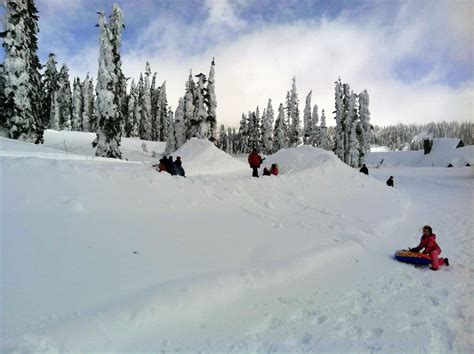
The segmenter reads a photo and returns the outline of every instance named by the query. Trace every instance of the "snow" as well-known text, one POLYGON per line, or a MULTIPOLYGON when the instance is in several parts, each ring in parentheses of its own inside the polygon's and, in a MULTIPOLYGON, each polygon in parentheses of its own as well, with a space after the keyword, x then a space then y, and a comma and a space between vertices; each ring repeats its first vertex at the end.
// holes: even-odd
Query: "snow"
POLYGON ((0 139, 0 158, 2 175, 1 212, 2 331, 0 345, 1 353, 140 352, 413 352, 470 352, 473 321, 470 294, 474 291, 472 241, 472 199, 474 187, 468 168, 446 169, 396 167, 372 170, 370 178, 341 163, 332 153, 306 146, 282 150, 268 158, 263 165, 278 161, 282 175, 253 179, 248 165, 220 151, 207 141, 192 139, 173 155, 182 157, 187 179, 156 172, 148 162, 153 158, 141 151, 141 140, 123 139, 123 154, 136 158, 134 162, 93 157, 89 147, 94 134, 46 131, 47 147, 0 139), (451 258, 452 267, 433 272, 393 261, 393 251, 418 244, 421 225, 432 224, 444 253, 451 258), (53 145, 64 138, 69 152, 53 149, 53 145), (388 175, 395 175, 395 189, 386 187, 384 183, 388 175))
MULTIPOLYGON (((83 155, 92 157, 95 156, 95 150, 91 144, 96 137, 95 133, 76 132, 66 131, 46 130, 44 134, 45 143, 37 148, 41 149, 44 147, 52 148, 69 153, 83 155)), ((162 142, 142 140, 135 138, 126 138, 122 137, 120 150, 124 159, 135 161, 150 162, 158 163, 158 159, 164 151, 166 143, 162 142), (146 144, 146 151, 144 151, 143 144, 146 144), (153 158, 154 151, 157 158, 153 158)), ((6 138, 1 141, 6 144, 6 138)))
POLYGON ((456 147, 460 139, 439 138, 433 140, 433 145, 430 153, 425 155, 423 150, 411 151, 405 151, 379 152, 372 149, 368 155, 366 161, 367 165, 374 167, 380 164, 383 158, 383 167, 405 166, 410 167, 426 167, 430 166, 443 167, 447 167, 450 163, 455 167, 464 167, 467 163, 474 165, 474 145, 457 148, 456 147))

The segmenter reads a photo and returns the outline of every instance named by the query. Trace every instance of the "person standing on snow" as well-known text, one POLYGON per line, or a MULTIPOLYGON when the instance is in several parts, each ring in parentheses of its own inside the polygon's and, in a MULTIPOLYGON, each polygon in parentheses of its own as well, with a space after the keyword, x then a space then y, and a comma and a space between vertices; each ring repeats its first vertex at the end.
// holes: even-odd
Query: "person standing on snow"
POLYGON ((436 241, 436 235, 432 233, 432 228, 426 224, 423 228, 423 234, 420 243, 417 247, 413 248, 409 248, 410 251, 415 252, 419 252, 424 249, 423 253, 429 255, 431 259, 431 270, 438 270, 440 266, 444 265, 449 266, 449 262, 448 258, 438 258, 441 252, 441 248, 439 246, 436 241))
POLYGON ((264 159, 259 155, 256 149, 254 149, 250 154, 248 157, 248 162, 253 171, 252 173, 252 177, 259 177, 258 172, 258 168, 260 168, 261 164, 262 163, 264 159))
POLYGON ((369 175, 369 171, 366 165, 367 164, 363 164, 362 168, 358 171, 360 172, 366 174, 364 175, 369 175))
POLYGON ((388 180, 386 182, 387 186, 392 187, 394 187, 394 183, 393 176, 390 176, 388 180))

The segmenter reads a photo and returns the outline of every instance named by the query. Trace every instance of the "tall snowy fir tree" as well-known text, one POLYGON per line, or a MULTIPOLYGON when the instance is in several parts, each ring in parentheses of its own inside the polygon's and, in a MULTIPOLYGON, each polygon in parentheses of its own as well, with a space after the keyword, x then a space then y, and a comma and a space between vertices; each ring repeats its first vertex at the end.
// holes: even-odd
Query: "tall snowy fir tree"
POLYGON ((313 124, 311 110, 311 101, 312 91, 310 91, 306 97, 305 104, 305 106, 303 116, 304 129, 303 138, 303 143, 306 145, 314 145, 313 138, 313 124))
POLYGON ((313 108, 311 122, 312 127, 311 130, 311 134, 310 138, 311 142, 311 145, 318 147, 320 147, 321 143, 321 130, 319 126, 318 127, 319 119, 318 106, 315 104, 313 108))
POLYGON ((107 25, 110 31, 110 38, 112 50, 112 57, 114 68, 115 80, 114 95, 114 103, 118 109, 118 118, 120 122, 120 133, 122 132, 124 119, 128 115, 127 92, 127 80, 122 71, 122 65, 120 53, 123 29, 125 28, 124 21, 124 16, 121 9, 117 4, 113 4, 112 12, 109 17, 109 22, 107 25))
POLYGON ((195 136, 201 139, 208 138, 208 134, 210 127, 207 121, 207 112, 206 101, 207 93, 206 84, 207 80, 205 75, 201 73, 197 75, 198 80, 196 90, 196 95, 195 102, 196 100, 195 109, 193 120, 197 131, 195 136))
POLYGON ((165 152, 168 154, 177 150, 176 144, 175 129, 174 130, 175 124, 173 116, 173 112, 171 108, 168 111, 168 124, 167 124, 169 128, 167 132, 169 134, 166 138, 166 145, 165 152))
POLYGON ((157 114, 159 122, 159 132, 158 141, 166 141, 168 135, 168 131, 170 127, 169 113, 167 97, 166 84, 165 80, 160 87, 158 92, 157 109, 157 114))
POLYGON ((82 116, 82 130, 85 132, 94 132, 96 128, 94 112, 94 89, 92 80, 93 79, 89 77, 88 73, 86 77, 82 84, 83 107, 82 116))
POLYGON ((116 56, 120 54, 117 48, 117 42, 108 26, 106 22, 104 13, 99 13, 98 27, 100 28, 99 44, 100 43, 98 72, 96 88, 95 113, 97 121, 97 138, 93 143, 93 147, 97 147, 96 156, 115 158, 121 158, 122 156, 120 149, 121 133, 121 117, 118 97, 121 88, 118 88, 119 82, 115 65, 117 60, 116 56))
POLYGON ((231 154, 235 154, 234 147, 235 132, 234 134, 235 129, 229 127, 228 129, 227 127, 227 153, 231 154))
POLYGON ((290 146, 294 147, 300 145, 302 142, 302 137, 300 117, 299 108, 299 101, 296 86, 296 77, 294 77, 292 81, 292 88, 290 92, 289 100, 287 109, 289 113, 289 117, 291 121, 291 125, 289 128, 289 132, 290 146))
POLYGON ((334 142, 334 147, 333 151, 340 159, 344 161, 345 145, 345 123, 344 119, 345 117, 343 97, 344 99, 344 93, 342 83, 340 77, 335 83, 335 116, 336 124, 334 142))
MULTIPOLYGON (((358 165, 358 160, 359 149, 357 136, 358 120, 358 115, 356 103, 357 97, 352 91, 347 91, 348 99, 346 100, 347 104, 346 115, 346 143, 345 162, 351 166, 354 167, 358 165)), ((349 88, 349 84, 345 84, 345 87, 349 88)))
POLYGON ((42 100, 41 67, 37 53, 38 13, 33 0, 17 0, 3 2, 4 7, 3 24, 3 31, 0 35, 3 40, 3 47, 5 51, 2 76, 4 101, 2 105, 2 116, 0 120, 0 133, 10 138, 39 143, 43 143, 43 133, 44 129, 42 112, 43 104, 42 100))
POLYGON ((184 120, 185 113, 184 100, 182 97, 179 99, 179 103, 175 113, 175 127, 176 147, 177 149, 181 147, 186 141, 186 135, 185 118, 184 120))
POLYGON ((201 134, 206 138, 213 138, 215 135, 216 126, 217 122, 216 113, 217 103, 215 91, 215 61, 213 57, 211 64, 210 71, 207 83, 207 107, 208 113, 205 125, 201 134))
POLYGON ((72 131, 82 131, 82 117, 84 102, 83 103, 82 86, 79 78, 75 78, 73 83, 72 104, 72 131))
POLYGON ((280 104, 277 118, 275 124, 273 142, 273 151, 275 152, 283 148, 288 147, 288 143, 287 139, 286 130, 287 130, 285 122, 285 111, 283 105, 284 104, 280 104))
MULTIPOLYGON (((126 137, 134 137, 133 133, 134 129, 134 125, 138 125, 138 118, 136 114, 136 108, 138 100, 138 90, 134 80, 132 79, 130 86, 129 94, 127 99, 128 109, 127 108, 128 113, 123 124, 123 130, 122 134, 126 137)), ((138 128, 135 129, 138 131, 138 128)))
POLYGON ((142 93, 140 102, 141 104, 141 109, 140 126, 139 135, 141 139, 148 140, 152 140, 151 112, 151 82, 150 84, 151 76, 151 71, 149 63, 147 61, 146 66, 144 80, 142 80, 142 76, 140 79, 143 83, 142 93))
POLYGON ((365 163, 365 159, 370 149, 371 133, 370 121, 369 100, 369 95, 366 89, 358 95, 359 99, 359 119, 360 119, 358 135, 359 149, 359 158, 358 165, 360 166, 365 163))
POLYGON ((239 144, 237 148, 238 152, 242 154, 249 153, 250 149, 248 142, 248 135, 249 131, 248 122, 247 116, 243 113, 242 114, 238 134, 239 140, 239 144))
POLYGON ((42 121, 44 126, 48 127, 52 118, 52 111, 55 109, 52 107, 54 94, 58 89, 58 83, 59 75, 57 67, 56 57, 54 53, 50 53, 47 60, 45 67, 45 71, 43 77, 43 96, 42 121))
POLYGON ((58 81, 58 90, 56 93, 55 108, 59 115, 59 126, 61 130, 71 131, 72 127, 72 99, 71 86, 69 78, 69 70, 66 64, 63 64, 60 70, 58 81))
POLYGON ((194 103, 195 101, 194 96, 195 88, 195 84, 192 77, 192 72, 191 70, 188 79, 185 86, 184 107, 184 119, 186 134, 186 141, 192 137, 196 136, 195 126, 193 120, 195 108, 194 103))
POLYGON ((323 108, 321 116, 320 131, 320 142, 319 147, 326 150, 331 150, 331 148, 328 137, 328 133, 326 125, 326 118, 324 109, 323 108))
POLYGON ((224 125, 222 124, 219 129, 217 141, 217 147, 224 151, 227 151, 227 135, 226 130, 224 125))
POLYGON ((272 106, 272 100, 269 98, 265 114, 262 118, 262 145, 263 151, 267 154, 273 154, 273 132, 274 114, 274 110, 272 106))
POLYGON ((251 150, 255 149, 260 150, 261 145, 260 142, 260 132, 259 111, 258 106, 256 110, 257 111, 249 113, 248 128, 248 145, 251 150))

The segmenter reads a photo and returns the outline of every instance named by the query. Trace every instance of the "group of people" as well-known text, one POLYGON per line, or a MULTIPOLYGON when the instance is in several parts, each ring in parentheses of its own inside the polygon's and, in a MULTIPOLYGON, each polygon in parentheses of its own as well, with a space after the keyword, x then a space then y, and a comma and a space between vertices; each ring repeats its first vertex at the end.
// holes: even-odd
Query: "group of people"
POLYGON ((173 161, 173 157, 171 156, 167 157, 165 154, 159 161, 159 165, 153 165, 153 167, 158 168, 159 173, 160 172, 167 172, 173 176, 176 176, 174 175, 185 177, 185 173, 180 156, 177 157, 175 161, 173 161))
MULTIPOLYGON (((257 178, 259 177, 258 170, 265 159, 260 156, 255 148, 250 154, 248 157, 248 162, 252 171, 252 176, 257 178)), ((263 170, 263 176, 278 176, 279 172, 279 168, 277 163, 273 163, 270 168, 266 167, 263 170)))
MULTIPOLYGON (((366 175, 369 175, 369 171, 366 165, 367 164, 363 164, 363 165, 359 171, 360 172, 366 175)), ((386 182, 387 186, 392 187, 394 187, 394 177, 392 176, 390 176, 388 180, 386 182)))

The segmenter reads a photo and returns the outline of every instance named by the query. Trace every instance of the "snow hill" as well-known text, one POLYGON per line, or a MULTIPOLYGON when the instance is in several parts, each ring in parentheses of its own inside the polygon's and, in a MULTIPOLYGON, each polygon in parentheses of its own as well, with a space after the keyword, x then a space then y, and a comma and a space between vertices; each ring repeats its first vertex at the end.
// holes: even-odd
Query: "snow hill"
MULTIPOLYGON (((363 175, 343 164, 331 153, 310 147, 281 150, 263 164, 279 163, 282 176, 253 179, 247 165, 224 153, 208 142, 191 140, 173 155, 181 156, 188 178, 175 177, 155 171, 147 160, 155 161, 150 152, 141 152, 141 142, 125 141, 123 145, 128 161, 93 158, 89 152, 90 134, 68 132, 62 135, 63 142, 73 154, 47 147, 0 139, 0 157, 3 186, 1 197, 2 334, 0 349, 2 353, 136 352, 185 351, 221 352, 300 351, 350 351, 365 352, 371 350, 405 351, 406 344, 427 353, 435 347, 465 349, 469 322, 453 316, 466 309, 455 301, 473 282, 460 283, 456 290, 445 273, 438 273, 452 293, 438 293, 438 288, 424 290, 433 304, 449 300, 448 329, 428 328, 437 339, 426 342, 425 322, 444 318, 440 309, 423 309, 412 268, 392 261, 393 250, 415 243, 421 221, 409 194, 388 188, 378 180, 363 175)), ((459 213, 457 235, 464 238, 473 222, 459 213)), ((434 285, 439 284, 429 272, 423 276, 434 285)), ((444 250, 450 253, 454 248, 446 240, 444 250)), ((459 180, 460 192, 466 188, 464 180, 459 180)), ((458 277, 470 271, 460 267, 458 277)), ((53 146, 53 132, 46 140, 53 146)), ((460 254, 460 259, 468 260, 470 256, 460 254)))
POLYGON ((456 147, 460 140, 448 138, 438 138, 433 140, 433 145, 430 153, 425 155, 423 150, 408 151, 370 152, 367 157, 366 162, 370 166, 375 167, 383 160, 383 167, 403 166, 412 167, 427 167, 431 166, 442 167, 447 167, 450 163, 455 167, 463 167, 467 164, 474 165, 474 145, 457 148, 456 147))

